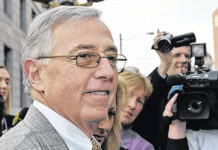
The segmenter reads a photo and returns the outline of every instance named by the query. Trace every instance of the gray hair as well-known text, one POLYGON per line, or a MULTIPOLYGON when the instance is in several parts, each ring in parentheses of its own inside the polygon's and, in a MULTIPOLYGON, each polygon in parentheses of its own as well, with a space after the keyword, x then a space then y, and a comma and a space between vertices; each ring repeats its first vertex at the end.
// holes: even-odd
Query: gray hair
MULTIPOLYGON (((51 52, 53 46, 56 40, 52 38, 52 29, 57 25, 63 23, 67 21, 71 21, 73 23, 94 17, 94 18, 99 19, 101 14, 102 13, 98 10, 93 8, 74 6, 60 6, 55 8, 54 8, 47 11, 41 14, 35 18, 29 27, 27 34, 27 37, 25 42, 24 47, 21 52, 21 63, 23 66, 23 62, 28 58, 33 58, 37 59, 40 56, 49 56, 51 52)), ((25 93, 30 94, 31 85, 27 77, 23 73, 23 79, 24 77, 23 83, 25 86, 25 93)))

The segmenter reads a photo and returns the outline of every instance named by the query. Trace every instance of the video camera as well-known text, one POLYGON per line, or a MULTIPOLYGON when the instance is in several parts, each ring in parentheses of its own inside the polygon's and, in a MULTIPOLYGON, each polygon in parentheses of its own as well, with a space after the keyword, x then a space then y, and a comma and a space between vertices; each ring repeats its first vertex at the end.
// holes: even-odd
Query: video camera
MULTIPOLYGON (((189 44, 196 41, 195 34, 191 32, 191 33, 184 34, 176 36, 172 36, 174 35, 168 33, 166 34, 161 38, 159 40, 157 43, 158 49, 155 50, 158 50, 163 53, 166 53, 172 50, 174 46, 175 47, 187 46, 191 45, 189 44)), ((154 49, 153 46, 152 49, 154 49)))
POLYGON ((206 46, 205 42, 200 44, 192 44, 190 45, 191 51, 191 57, 195 57, 195 63, 196 67, 194 71, 189 70, 188 72, 182 75, 177 75, 169 76, 167 80, 167 83, 172 86, 173 85, 182 85, 182 89, 175 88, 175 91, 171 91, 172 94, 170 96, 172 97, 173 93, 179 92, 180 93, 177 99, 176 114, 179 119, 184 120, 207 119, 209 118, 211 114, 210 110, 215 107, 216 103, 217 97, 216 93, 218 93, 218 71, 205 71, 203 67, 202 67, 204 63, 204 58, 206 55, 206 46))

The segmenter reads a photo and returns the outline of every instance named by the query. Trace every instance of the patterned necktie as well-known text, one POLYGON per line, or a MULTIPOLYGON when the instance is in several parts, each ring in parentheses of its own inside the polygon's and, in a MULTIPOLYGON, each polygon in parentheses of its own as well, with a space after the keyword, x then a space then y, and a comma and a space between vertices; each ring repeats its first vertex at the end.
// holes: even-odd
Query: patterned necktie
POLYGON ((93 137, 95 136, 92 136, 91 139, 91 141, 93 148, 92 150, 102 150, 100 143, 93 137))

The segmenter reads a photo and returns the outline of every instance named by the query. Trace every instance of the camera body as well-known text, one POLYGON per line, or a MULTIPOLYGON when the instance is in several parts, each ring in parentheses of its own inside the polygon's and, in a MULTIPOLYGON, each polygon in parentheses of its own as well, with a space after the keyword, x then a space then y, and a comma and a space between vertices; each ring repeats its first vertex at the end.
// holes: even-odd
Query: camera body
POLYGON ((183 90, 180 93, 177 100, 177 112, 178 118, 182 120, 199 119, 208 119, 210 115, 210 108, 214 107, 217 97, 216 99, 216 94, 218 91, 218 71, 210 71, 208 72, 197 72, 184 76, 183 90))
POLYGON ((173 93, 178 92, 180 93, 177 99, 176 114, 179 119, 184 120, 209 119, 207 118, 209 118, 211 114, 210 109, 216 106, 215 105, 217 100, 217 96, 216 93, 218 93, 218 71, 205 71, 202 66, 203 66, 204 62, 204 58, 206 55, 206 44, 204 43, 201 43, 197 44, 192 44, 190 45, 191 51, 191 57, 195 57, 195 65, 197 66, 194 71, 190 71, 190 69, 186 74, 180 75, 174 75, 170 77, 169 78, 167 82, 171 85, 184 85, 182 86, 182 90, 178 91, 173 91, 175 92, 173 93))
POLYGON ((191 32, 191 33, 184 34, 176 36, 174 36, 168 33, 166 34, 161 38, 159 40, 157 43, 158 49, 160 51, 163 53, 166 53, 172 50, 174 46, 175 47, 187 46, 191 45, 189 44, 196 41, 195 34, 191 32))

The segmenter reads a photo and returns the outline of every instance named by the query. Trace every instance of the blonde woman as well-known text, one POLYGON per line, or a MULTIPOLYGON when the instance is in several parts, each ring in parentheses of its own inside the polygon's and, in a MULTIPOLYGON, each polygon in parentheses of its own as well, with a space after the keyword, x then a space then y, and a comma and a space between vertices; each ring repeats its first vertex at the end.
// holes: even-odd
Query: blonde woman
POLYGON ((99 142, 100 143, 103 150, 119 150, 120 148, 120 139, 119 135, 121 127, 120 116, 120 112, 123 106, 124 107, 126 104, 126 100, 128 96, 127 89, 123 82, 122 81, 118 81, 118 86, 116 96, 113 97, 114 100, 113 101, 111 105, 110 103, 110 107, 108 113, 108 114, 105 119, 100 122, 99 121, 98 127, 95 133, 94 134, 95 137, 99 142))
MULTIPOLYGON (((126 149, 131 150, 154 150, 154 147, 149 142, 144 139, 137 133, 131 129, 131 124, 137 117, 143 108, 145 104, 147 99, 148 99, 152 92, 152 86, 148 78, 147 78, 140 74, 139 70, 136 68, 132 67, 119 74, 119 80, 122 80, 126 85, 130 94, 129 98, 125 101, 128 101, 128 105, 122 109, 121 114, 121 119, 122 129, 120 133, 121 139, 121 143, 126 149)), ((168 136, 167 146, 166 150, 188 150, 187 140, 185 136, 186 130, 186 122, 183 122, 176 119, 172 121, 169 125, 169 129, 168 136)), ((174 104, 176 100, 176 96, 174 96, 167 104, 164 111, 163 116, 166 117, 172 117, 172 112, 173 104, 174 104)), ((145 122, 149 122, 149 120, 141 120, 145 122)))
POLYGON ((134 67, 128 67, 124 72, 120 73, 118 77, 120 81, 124 82, 130 94, 129 98, 125 100, 129 103, 122 109, 120 117, 122 126, 122 129, 120 133, 121 141, 122 146, 127 149, 130 150, 136 150, 134 149, 141 150, 154 150, 154 148, 152 144, 151 144, 146 140, 142 138, 139 134, 135 132, 131 129, 131 125, 137 117, 143 108, 144 104, 145 105, 146 101, 151 94, 152 92, 152 86, 148 78, 145 77, 141 74, 140 73, 138 69, 134 67))
POLYGON ((10 125, 9 126, 8 122, 5 117, 10 113, 11 102, 10 91, 10 75, 8 71, 5 66, 4 66, 0 64, 0 93, 2 101, 1 102, 1 107, 2 105, 0 117, 1 125, 0 123, 1 127, 1 131, 6 129, 6 130, 8 129, 10 125))

